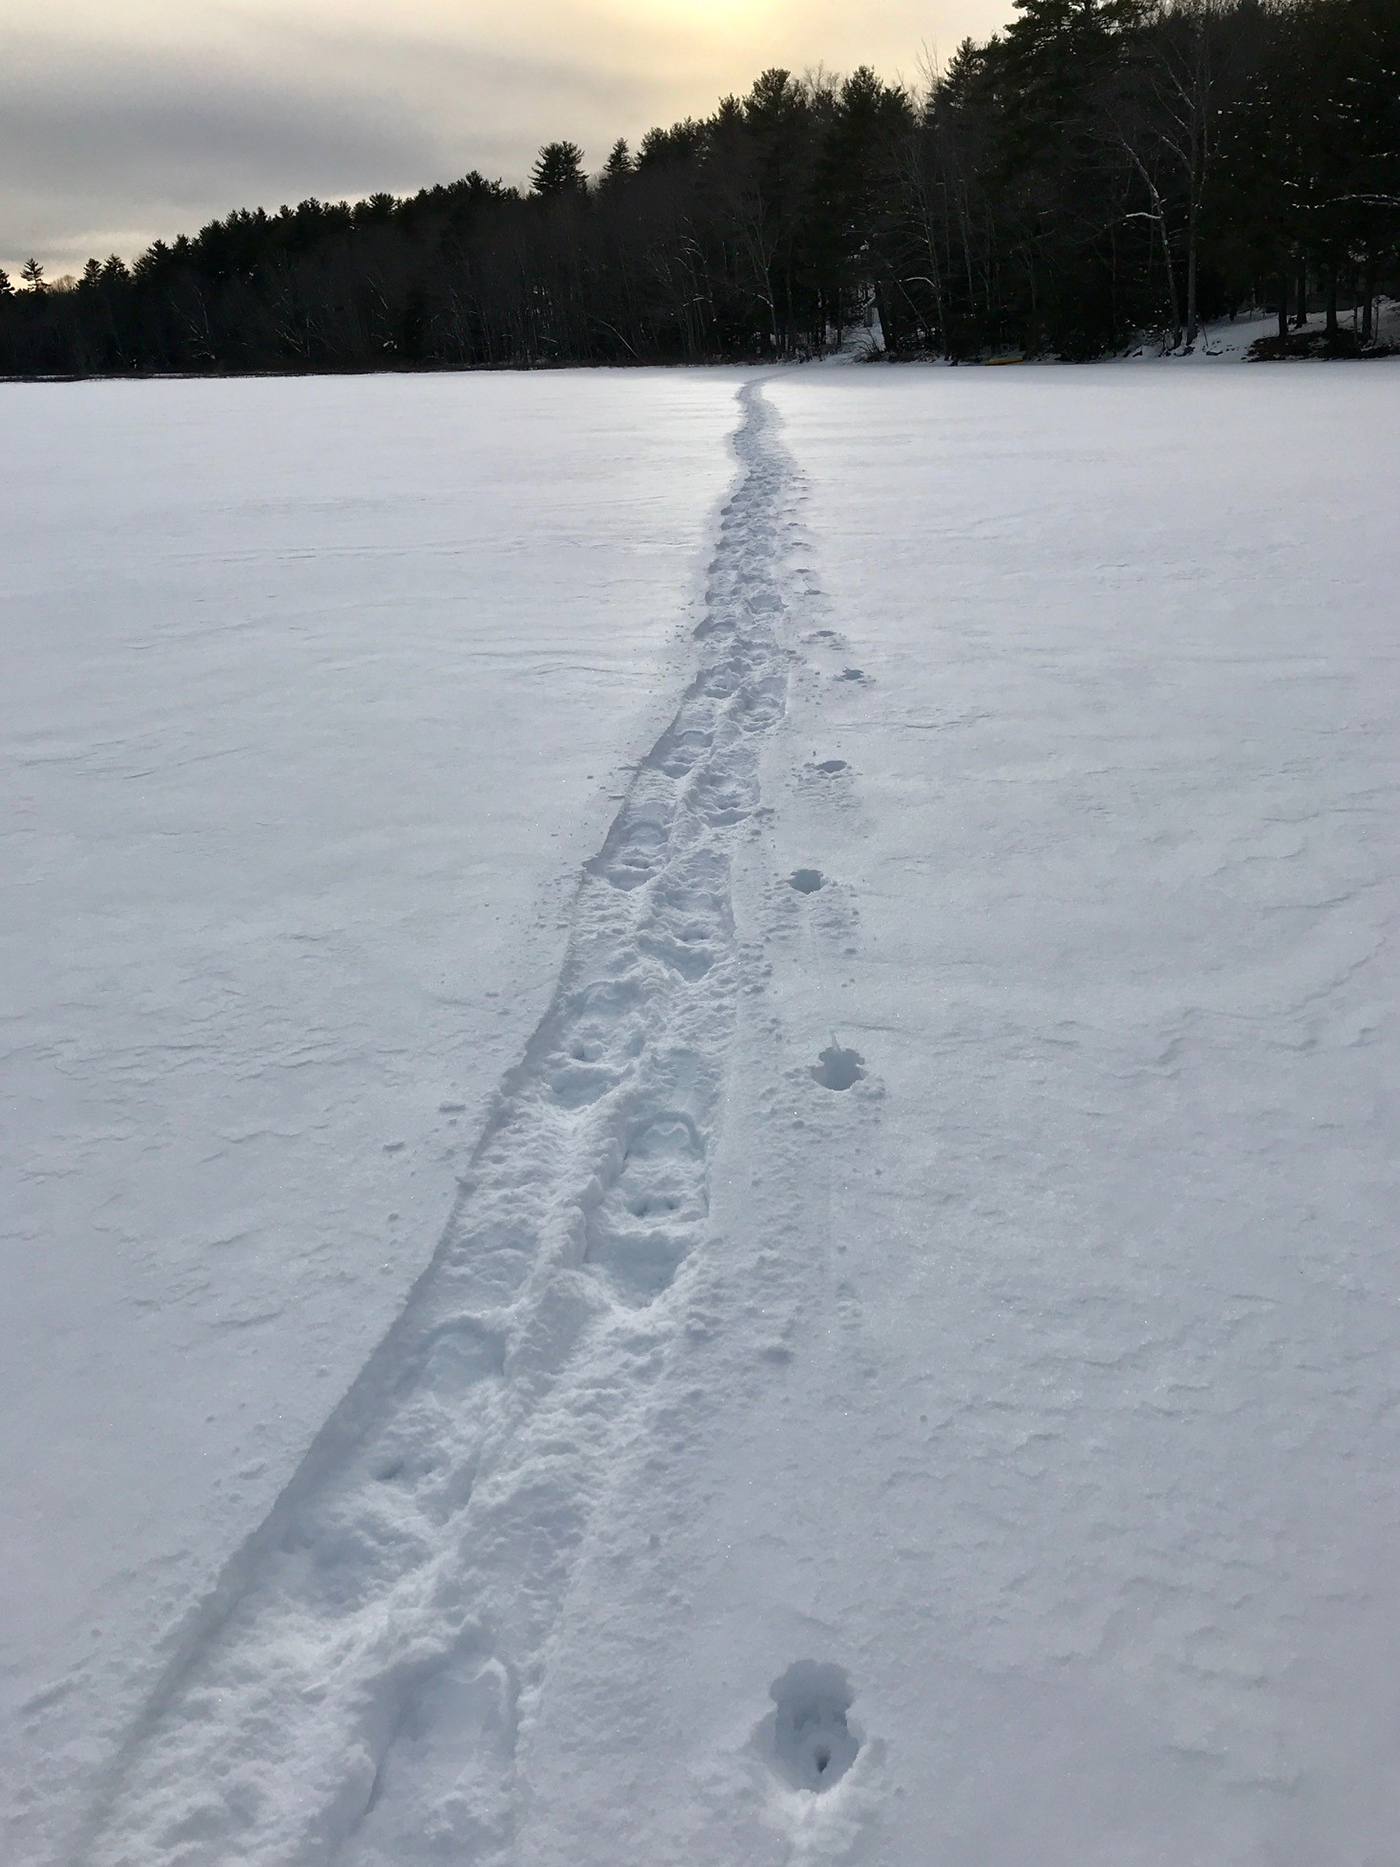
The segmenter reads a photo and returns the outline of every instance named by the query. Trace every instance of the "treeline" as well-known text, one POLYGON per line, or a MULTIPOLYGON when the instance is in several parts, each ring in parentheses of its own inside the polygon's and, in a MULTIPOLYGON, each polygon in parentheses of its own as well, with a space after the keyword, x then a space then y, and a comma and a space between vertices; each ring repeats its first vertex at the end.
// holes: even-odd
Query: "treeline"
POLYGON ((571 142, 543 149, 527 192, 476 175, 411 196, 235 213, 169 245, 158 240, 129 267, 114 256, 59 290, 27 266, 27 289, 0 288, 0 371, 11 374, 225 372, 789 358, 817 354, 874 313, 889 353, 971 356, 1003 350, 1084 358, 1151 336, 1169 348, 1191 345, 1204 318, 1267 304, 1284 332, 1311 304, 1354 314, 1361 342, 1370 341, 1373 299, 1400 283, 1400 0, 1018 0, 1014 23, 982 46, 968 41, 920 93, 886 84, 866 68, 841 81, 772 70, 708 117, 649 132, 635 152, 619 141, 595 177, 571 142))

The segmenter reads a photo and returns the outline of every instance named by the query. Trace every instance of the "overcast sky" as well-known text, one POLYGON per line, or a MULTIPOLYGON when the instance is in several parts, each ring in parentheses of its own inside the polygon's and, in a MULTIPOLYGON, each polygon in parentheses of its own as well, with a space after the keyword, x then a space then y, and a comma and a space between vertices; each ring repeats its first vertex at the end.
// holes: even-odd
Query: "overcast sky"
POLYGON ((597 168, 614 138, 709 110, 722 93, 742 90, 767 65, 844 70, 866 61, 888 76, 916 77, 925 53, 947 55, 965 34, 984 37, 1010 15, 1010 0, 795 0, 315 0, 0 0, 0 263, 13 275, 32 252, 54 277, 113 250, 129 258, 156 236, 169 237, 235 207, 411 190, 476 169, 521 182, 540 143, 563 136, 578 141, 597 168))

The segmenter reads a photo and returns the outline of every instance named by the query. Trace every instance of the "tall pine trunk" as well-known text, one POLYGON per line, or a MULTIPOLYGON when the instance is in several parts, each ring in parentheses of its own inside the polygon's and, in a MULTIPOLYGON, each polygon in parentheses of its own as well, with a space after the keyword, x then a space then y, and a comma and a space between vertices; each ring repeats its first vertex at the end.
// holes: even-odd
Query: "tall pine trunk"
POLYGON ((1308 274, 1306 260, 1300 258, 1298 265, 1298 283, 1297 288, 1298 300, 1294 320, 1295 329, 1305 329, 1308 319, 1308 274))

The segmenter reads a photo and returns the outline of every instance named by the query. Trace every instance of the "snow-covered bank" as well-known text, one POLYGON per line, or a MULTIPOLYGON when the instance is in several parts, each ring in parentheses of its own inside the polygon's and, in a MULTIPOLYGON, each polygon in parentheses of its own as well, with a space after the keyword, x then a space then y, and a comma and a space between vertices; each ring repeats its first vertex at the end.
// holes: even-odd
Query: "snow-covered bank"
POLYGON ((0 1693, 6 1718, 1 1856, 9 1863, 66 1860, 70 1822, 173 1631, 268 1505, 430 1257, 492 1093, 551 997, 577 877, 685 665, 674 662, 729 462, 735 376, 686 373, 1 388, 7 441, 1 514, 5 643, 3 1259, 0 1323, 6 1398, 0 1432, 0 1693))
MULTIPOLYGON (((485 927, 454 879, 464 799, 438 791, 465 705, 480 749, 515 708, 528 754, 502 762, 465 834, 506 931, 483 955, 518 994, 497 1045, 471 997, 385 989, 366 1038, 364 976, 258 1027, 319 1031, 365 1124, 346 1172, 391 1143, 376 1072, 434 1111, 467 1042, 481 1071, 456 1158, 428 1126, 416 1194, 382 1180, 430 1255, 453 1174, 481 1134, 434 1268, 373 1356, 403 1281, 365 1312, 379 1242, 325 1171, 311 1211, 333 1213, 312 1264, 268 1246, 253 1262, 275 1320, 228 1333, 187 1281, 216 1258, 152 1210, 141 1323, 96 1282, 49 1385, 29 1322, 11 1484, 125 1538, 88 1559, 88 1586, 121 1610, 25 1716, 35 1746, 67 1735, 102 1865, 609 1867, 853 1862, 854 1867, 1290 1867, 1386 1861, 1397 1822, 1400 1277, 1394 1256, 1400 720, 1389 465, 1400 370, 810 370, 739 389, 734 376, 492 379, 491 455, 469 475, 491 600, 449 612, 367 748, 390 775, 373 840, 346 838, 333 809, 361 764, 328 715, 280 781, 315 796, 295 891, 268 862, 237 891, 200 868, 179 897, 240 926, 268 895, 329 940, 321 902, 402 900, 368 983, 475 969, 485 927), (212 1601, 200 1583, 237 1548, 274 1476, 230 1471, 241 1427, 161 1415, 161 1398, 240 1389, 283 1462, 332 1421, 212 1601), (540 577, 559 618, 545 703, 524 692, 542 647, 471 695, 503 614, 529 616, 540 577), (116 1754, 98 1741, 130 1705, 141 1622, 202 1610, 116 1754), (628 605, 644 586, 675 615, 708 555, 701 624, 684 673, 663 657, 670 621, 628 605), (647 741, 680 706, 616 801, 581 789, 647 741), (98 1405, 169 1436, 139 1464, 98 1405), (436 860, 403 867, 397 822, 427 816, 436 860), (616 581, 567 576, 601 526, 616 581), (366 1365, 347 1408, 313 1375, 366 1365), (298 1410, 280 1423, 257 1377, 273 1368, 298 1410), (487 1072, 507 1066, 504 1096, 482 1130, 487 1072), (572 549, 529 556, 551 521, 572 549), (572 898, 559 868, 593 855, 572 898)), ((299 666, 307 676, 384 652, 373 588, 323 560, 325 620, 299 666)), ((430 516, 392 496, 421 451, 406 438, 377 508, 402 543, 389 575, 449 604, 424 543, 468 507, 461 478, 430 516)), ((11 1829, 23 1867, 59 1858, 53 1778, 11 1829)), ((226 999, 147 1031, 153 1071, 187 1028, 238 1037, 226 999)), ((190 751, 177 701, 201 676, 187 660, 170 670, 156 750, 190 751)), ((383 385, 323 385, 343 437, 383 385)), ((64 799, 66 760, 34 754, 29 807, 64 799)), ((305 1198, 295 1161, 268 1159, 257 1199, 305 1198)), ((131 826, 96 824, 88 841, 119 874, 131 826)), ((138 1140, 151 1110, 118 1072, 111 1096, 138 1140)), ((172 941, 136 1010, 192 968, 172 941)), ((188 1131, 219 1134, 224 1084, 212 1078, 188 1131)), ((94 1140, 71 1184, 110 1190, 94 1140)), ((63 1233, 38 1211, 22 1271, 63 1233)), ((79 715, 71 757, 112 758, 79 715)), ((435 381, 414 405, 447 449, 435 381)), ((180 600, 214 600, 208 552, 180 600)), ((52 1042, 35 1014, 15 1026, 33 1056, 52 1042)), ((230 1194, 179 1162, 178 1190, 230 1194)), ((239 666, 275 653, 272 615, 239 666)), ((281 743, 245 703, 250 745, 281 743)), ((116 892, 108 867, 77 907, 116 892)))
MULTIPOLYGON (((1277 315, 1253 312, 1204 324, 1190 350, 1163 353, 1160 343, 1137 345, 1127 357, 1115 360, 1193 366, 1251 360, 1250 352, 1256 343, 1278 337, 1277 315)), ((1400 303, 1382 295, 1375 304, 1376 342, 1389 349, 1400 336, 1400 303)), ((1361 326, 1360 312, 1346 311, 1339 317, 1339 335, 1344 339, 1358 337, 1361 326)), ((1310 314, 1304 332, 1318 338, 1326 331, 1325 311, 1310 314)), ((1362 357, 1355 361, 1382 361, 1384 356, 1362 357)), ((1298 326, 1290 324, 1291 335, 1298 336, 1298 326)))

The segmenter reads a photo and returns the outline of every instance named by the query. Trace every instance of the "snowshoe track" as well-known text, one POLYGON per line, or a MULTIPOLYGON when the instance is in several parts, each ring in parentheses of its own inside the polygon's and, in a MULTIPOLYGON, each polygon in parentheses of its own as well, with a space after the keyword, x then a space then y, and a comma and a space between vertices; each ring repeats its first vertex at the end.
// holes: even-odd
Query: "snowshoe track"
POLYGON ((267 1521, 228 1567, 119 1758, 91 1835, 91 1867, 281 1867, 496 1863, 508 1859, 519 1814, 514 1755, 607 1458, 682 1322, 685 1260, 705 1244, 711 1151, 742 970, 731 909, 729 844, 758 805, 758 736, 783 715, 789 659, 776 631, 789 597, 799 482, 759 383, 741 389, 737 485, 724 509, 698 637, 699 669, 675 716, 639 768, 599 854, 585 867, 558 989, 521 1062, 505 1080, 435 1257, 388 1336, 310 1450, 267 1521))

